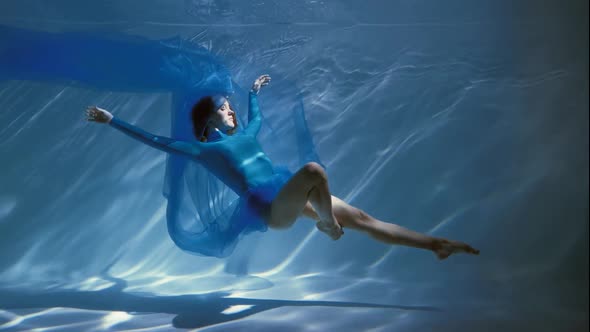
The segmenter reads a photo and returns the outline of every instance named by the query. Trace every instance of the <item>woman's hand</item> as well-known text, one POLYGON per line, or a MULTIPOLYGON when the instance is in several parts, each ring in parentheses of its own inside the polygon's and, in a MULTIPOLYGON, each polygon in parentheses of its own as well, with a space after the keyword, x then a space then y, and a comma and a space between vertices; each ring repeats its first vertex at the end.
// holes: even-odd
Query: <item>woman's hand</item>
POLYGON ((270 76, 265 74, 266 75, 262 75, 255 80, 252 87, 252 92, 255 92, 253 93, 258 94, 259 91, 262 86, 268 85, 271 79, 270 76))
POLYGON ((113 115, 109 112, 105 110, 95 106, 89 106, 86 111, 87 119, 89 121, 93 121, 101 123, 109 123, 113 117, 113 115))

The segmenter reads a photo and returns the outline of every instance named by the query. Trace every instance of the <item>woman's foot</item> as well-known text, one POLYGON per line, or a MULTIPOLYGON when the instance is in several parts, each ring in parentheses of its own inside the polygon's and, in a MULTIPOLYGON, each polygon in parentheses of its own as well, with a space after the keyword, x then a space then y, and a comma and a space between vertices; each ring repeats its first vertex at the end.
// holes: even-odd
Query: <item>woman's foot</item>
POLYGON ((476 249, 467 244, 462 242, 454 241, 439 238, 435 240, 433 247, 433 251, 437 256, 441 260, 445 259, 451 255, 455 253, 466 253, 470 254, 479 255, 479 250, 476 249))
POLYGON ((316 227, 322 232, 325 233, 330 236, 333 240, 337 240, 343 235, 343 231, 340 225, 335 221, 330 222, 328 221, 321 221, 321 220, 316 223, 316 227))

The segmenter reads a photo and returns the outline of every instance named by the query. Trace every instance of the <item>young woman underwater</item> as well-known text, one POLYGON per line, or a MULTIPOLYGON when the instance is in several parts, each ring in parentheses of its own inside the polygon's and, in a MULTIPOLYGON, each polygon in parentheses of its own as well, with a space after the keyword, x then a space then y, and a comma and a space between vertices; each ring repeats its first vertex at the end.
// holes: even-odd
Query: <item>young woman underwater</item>
MULTIPOLYGON (((261 88, 269 84, 271 77, 263 75, 255 80, 249 93, 248 125, 241 130, 237 125, 235 112, 225 96, 219 95, 208 96, 201 99, 194 105, 191 112, 192 128, 196 139, 192 141, 177 140, 151 134, 114 116, 110 112, 95 106, 87 107, 87 120, 109 125, 142 142, 167 153, 183 155, 202 165, 235 192, 240 198, 240 206, 226 230, 210 230, 208 240, 202 244, 231 242, 240 235, 254 231, 264 231, 269 227, 273 229, 287 229, 302 215, 314 220, 318 229, 337 241, 343 234, 343 227, 365 233, 381 242, 425 249, 434 252, 439 259, 444 259, 455 253, 480 254, 478 250, 465 243, 425 235, 394 224, 378 220, 361 210, 330 194, 328 178, 322 166, 314 162, 309 162, 292 175, 288 170, 275 167, 263 151, 256 139, 262 120, 257 98, 261 88)), ((171 236, 179 247, 190 246, 191 238, 171 236)), ((182 231, 169 221, 168 225, 170 234, 182 231)))

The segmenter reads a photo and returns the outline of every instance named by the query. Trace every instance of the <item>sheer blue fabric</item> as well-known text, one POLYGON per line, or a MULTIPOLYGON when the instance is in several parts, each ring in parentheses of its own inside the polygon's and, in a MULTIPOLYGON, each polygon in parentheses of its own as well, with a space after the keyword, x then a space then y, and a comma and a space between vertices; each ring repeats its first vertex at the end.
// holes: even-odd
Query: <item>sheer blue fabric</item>
POLYGON ((168 92, 172 94, 170 137, 154 135, 116 117, 111 121, 111 126, 144 143, 168 153, 163 194, 167 201, 167 223, 169 234, 178 247, 192 254, 221 257, 230 255, 240 238, 250 232, 268 230, 265 222, 271 202, 295 169, 310 161, 320 162, 307 128, 301 97, 294 90, 291 96, 282 99, 280 104, 284 106, 271 121, 260 110, 256 95, 248 94, 233 82, 227 68, 205 49, 179 38, 153 40, 130 36, 105 36, 89 33, 51 33, 0 26, 0 79, 45 81, 111 91, 140 92, 168 92), (191 106, 202 97, 215 94, 231 96, 229 100, 237 111, 238 131, 233 137, 220 134, 207 143, 201 143, 193 136, 190 114, 191 106), (238 105, 247 98, 249 108, 247 122, 238 105), (270 161, 270 155, 284 165, 276 167, 270 161), (256 139, 261 136, 261 145, 256 139))

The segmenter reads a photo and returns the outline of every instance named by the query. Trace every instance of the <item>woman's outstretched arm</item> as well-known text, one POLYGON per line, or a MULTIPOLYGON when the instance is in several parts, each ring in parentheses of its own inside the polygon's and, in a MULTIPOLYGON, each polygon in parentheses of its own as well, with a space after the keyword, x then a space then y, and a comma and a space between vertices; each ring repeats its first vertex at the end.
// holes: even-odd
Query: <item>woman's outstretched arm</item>
POLYGON ((92 106, 87 109, 87 117, 88 121, 93 121, 108 124, 128 135, 148 145, 165 152, 182 154, 192 157, 197 157, 200 152, 199 142, 188 142, 175 140, 167 137, 154 135, 140 128, 115 117, 109 112, 96 106, 92 106))
POLYGON ((259 91, 262 86, 268 85, 271 79, 269 75, 262 75, 254 81, 252 88, 249 93, 249 103, 248 124, 245 130, 247 134, 252 134, 250 135, 256 136, 259 131, 261 126, 262 118, 259 107, 258 102, 257 96, 259 91))

